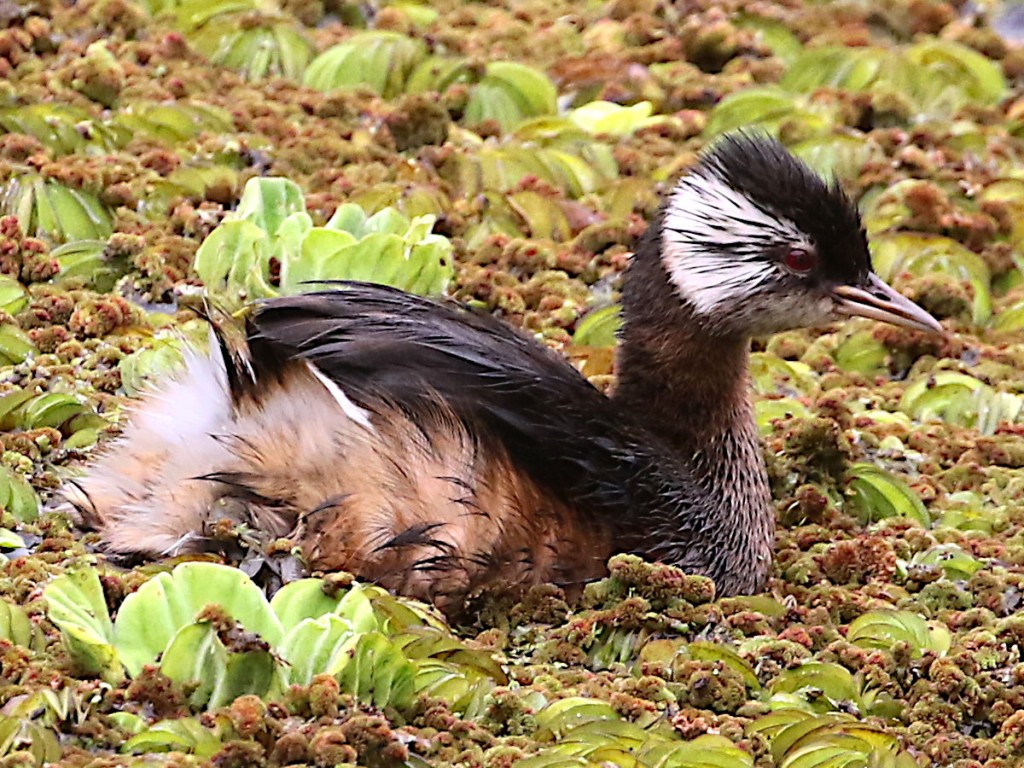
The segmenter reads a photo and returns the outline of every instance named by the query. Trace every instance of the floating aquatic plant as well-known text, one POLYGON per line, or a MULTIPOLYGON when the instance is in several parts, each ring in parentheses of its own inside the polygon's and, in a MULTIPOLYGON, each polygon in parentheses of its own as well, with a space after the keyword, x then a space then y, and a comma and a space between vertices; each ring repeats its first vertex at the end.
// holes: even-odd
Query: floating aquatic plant
POLYGON ((323 91, 364 86, 386 97, 393 97, 405 91, 406 83, 414 67, 426 57, 426 46, 420 41, 395 32, 385 31, 359 32, 347 41, 332 47, 315 58, 306 70, 303 79, 305 85, 323 91))
POLYGON ((282 696, 288 684, 307 684, 320 673, 335 676, 343 690, 380 707, 409 708, 415 694, 452 695, 451 705, 477 709, 490 686, 507 681, 501 668, 488 654, 465 647, 426 608, 392 596, 378 587, 356 584, 337 594, 328 594, 323 581, 310 579, 292 582, 280 590, 270 602, 241 570, 210 563, 195 562, 178 565, 173 572, 159 574, 125 599, 111 622, 96 570, 82 566, 52 581, 45 589, 49 618, 61 629, 63 640, 80 674, 116 681, 124 674, 136 678, 146 665, 157 665, 170 680, 193 687, 190 703, 196 708, 218 708, 245 694, 269 698, 282 696))
POLYGON ((112 233, 113 226, 111 214, 94 195, 86 191, 71 188, 55 181, 44 179, 36 174, 26 174, 13 178, 0 188, 0 214, 16 216, 22 232, 53 242, 105 239, 112 233))
POLYGON ((814 103, 805 97, 786 90, 778 86, 765 86, 740 90, 722 100, 710 113, 704 133, 710 138, 739 128, 752 127, 777 135, 784 123, 798 126, 802 137, 830 133, 838 119, 834 106, 814 103))
POLYGON ((202 132, 221 133, 232 131, 233 123, 230 113, 223 108, 197 100, 180 99, 171 104, 140 100, 127 103, 112 116, 108 124, 114 129, 126 132, 128 136, 140 133, 171 145, 198 137, 202 132))
POLYGON ((907 564, 909 574, 914 567, 935 567, 940 569, 946 578, 954 580, 968 579, 980 570, 985 567, 985 563, 954 544, 942 544, 914 554, 907 564))
POLYGON ((52 728, 42 725, 22 716, 0 716, 0 756, 20 760, 27 756, 36 765, 48 764, 59 760, 63 753, 57 733, 52 728))
POLYGON ((577 198, 589 193, 600 191, 617 173, 617 164, 609 147, 585 138, 561 133, 551 138, 524 136, 520 140, 496 147, 482 147, 470 154, 457 153, 451 156, 439 171, 443 177, 455 185, 461 194, 470 197, 492 191, 508 193, 518 187, 526 180, 534 178, 544 181, 562 190, 567 197, 577 198))
POLYGON ((886 364, 889 357, 889 352, 885 345, 878 341, 869 330, 862 329, 848 334, 837 346, 833 354, 837 365, 842 370, 860 373, 866 375, 877 375, 886 371, 886 364))
POLYGON ((271 77, 300 78, 312 58, 313 45, 292 18, 267 18, 257 25, 247 18, 243 25, 238 15, 223 15, 191 32, 190 38, 197 49, 207 55, 213 63, 225 66, 239 72, 250 81, 271 77))
MULTIPOLYGON (((190 328, 185 327, 171 335, 163 334, 154 338, 151 344, 126 356, 119 361, 118 366, 121 376, 121 384, 126 394, 135 397, 150 389, 181 366, 184 360, 187 338, 195 348, 202 349, 206 342, 206 338, 202 338, 190 328)), ((208 338, 208 329, 204 328, 203 332, 208 338)))
POLYGON ((115 132, 105 125, 98 117, 82 107, 58 104, 31 104, 0 109, 0 130, 7 133, 19 133, 33 137, 55 154, 62 155, 85 151, 90 148, 109 150, 120 144, 115 132))
POLYGON ((17 521, 28 522, 37 519, 39 512, 39 499, 32 487, 21 474, 5 466, 0 466, 0 507, 9 512, 17 521))
MULTIPOLYGON (((0 604, 0 638, 13 644, 28 647, 33 639, 33 627, 27 615, 22 607, 3 600, 0 604)), ((14 533, 6 529, 0 529, 0 548, 5 549, 21 548, 25 543, 14 533)))
POLYGON ((895 98, 905 101, 907 114, 899 117, 907 122, 922 118, 943 119, 967 104, 993 105, 1007 92, 1006 81, 998 66, 970 48, 951 41, 928 40, 903 48, 829 46, 809 47, 796 53, 789 47, 790 62, 778 85, 740 89, 726 98, 711 111, 705 134, 711 137, 736 128, 754 125, 776 134, 785 122, 802 138, 830 133, 842 120, 835 104, 827 100, 816 101, 811 97, 817 89, 828 88, 867 93, 891 104, 895 98))
MULTIPOLYGON (((515 61, 494 61, 481 68, 464 59, 434 56, 422 61, 410 75, 406 88, 410 93, 443 92, 454 85, 466 84, 470 90, 462 112, 463 124, 472 127, 488 121, 495 121, 504 132, 510 131, 525 120, 555 114, 557 110, 557 92, 554 85, 545 74, 530 66, 515 61)), ((591 123, 597 116, 591 115, 591 123)))
MULTIPOLYGON (((143 250, 130 252, 103 236, 37 251, 22 234, 0 236, 0 409, 7 408, 0 496, 5 500, 0 635, 3 677, 0 755, 6 763, 346 764, 447 765, 593 765, 810 768, 901 768, 913 762, 1007 768, 1021 759, 1018 698, 1022 472, 1020 341, 1024 255, 1024 104, 1017 94, 1023 60, 1003 9, 937 2, 842 4, 842 26, 828 4, 589 3, 264 2, 260 0, 98 0, 89 3, 0 3, 0 185, 37 176, 96 196, 143 250), (180 681, 224 670, 220 686, 184 686, 152 671, 109 685, 73 665, 36 595, 87 553, 55 514, 31 521, 59 471, 124 412, 123 395, 165 375, 181 356, 177 331, 204 344, 208 327, 167 305, 111 330, 70 320, 159 280, 163 301, 190 291, 192 257, 252 176, 288 176, 304 191, 312 220, 325 222, 340 202, 438 218, 459 254, 458 289, 556 342, 611 343, 612 313, 575 315, 614 298, 616 277, 665 184, 723 127, 754 125, 772 130, 816 169, 837 174, 861 205, 886 279, 947 321, 949 339, 864 323, 821 335, 803 331, 774 337, 754 357, 756 416, 770 451, 769 471, 785 523, 778 531, 773 597, 690 601, 697 579, 653 567, 598 593, 602 610, 590 611, 548 587, 507 609, 484 606, 480 628, 392 630, 358 622, 365 640, 348 648, 349 620, 320 604, 320 583, 273 610, 284 627, 311 619, 295 637, 279 703, 246 696, 214 712, 180 715, 245 689, 238 671, 253 670, 252 691, 277 672, 252 636, 215 609, 182 634, 167 666, 180 681), (310 39, 331 46, 364 27, 400 31, 418 50, 410 72, 384 64, 364 76, 400 90, 373 98, 296 88, 310 39), (561 112, 525 117, 512 83, 476 91, 492 59, 507 57, 556 83, 561 112), (883 483, 866 513, 840 494, 862 461, 871 461, 925 500, 931 527, 899 517, 868 521, 915 504, 883 483), (823 460, 817 439, 798 444, 788 438, 826 421, 851 443, 831 483, 805 478, 823 460), (464 670, 479 645, 506 655, 514 682, 495 688, 464 670), (944 657, 893 614, 906 611, 953 636, 944 657), (775 681, 808 660, 843 667, 850 675, 810 670, 775 681), (71 395, 85 408, 56 428, 26 424, 59 420, 71 395), (400 713, 372 702, 408 702, 408 667, 414 668, 414 705, 400 713), (568 105, 601 113, 581 128, 568 105), (351 650, 359 663, 318 676, 351 650), (392 679, 365 662, 386 654, 392 679)), ((154 567, 103 571, 102 590, 76 597, 77 606, 114 612, 154 567)), ((590 375, 610 372, 610 346, 579 352, 590 375)), ((279 291, 280 267, 271 260, 270 287, 279 291)))
POLYGON ((1005 94, 1007 86, 999 67, 979 53, 952 41, 927 40, 904 48, 844 47, 828 47, 808 48, 793 61, 781 81, 783 87, 798 93, 807 93, 817 88, 827 87, 878 94, 896 93, 909 100, 918 114, 931 117, 945 117, 967 103, 994 104, 1005 94))
POLYGON ((877 272, 884 280, 891 281, 896 275, 904 272, 917 277, 938 273, 946 274, 970 284, 973 292, 972 311, 972 322, 977 325, 985 325, 991 314, 991 274, 985 262, 976 254, 952 239, 935 235, 901 232, 875 235, 871 241, 873 260, 877 272))
POLYGON ((142 721, 131 724, 136 734, 125 743, 123 749, 126 753, 139 754, 166 752, 182 752, 193 755, 198 759, 207 760, 213 757, 223 748, 224 743, 217 733, 192 718, 180 718, 171 720, 162 720, 148 727, 142 721))
POLYGON ((1014 393, 999 391, 970 375, 954 371, 939 371, 916 378, 907 385, 899 402, 899 409, 919 421, 938 419, 947 423, 975 428, 980 434, 990 435, 995 433, 1000 424, 1019 422, 1024 411, 1024 399, 1014 393))
MULTIPOLYGON (((885 693, 866 687, 863 681, 839 664, 814 661, 809 661, 793 668, 782 671, 775 679, 767 691, 765 697, 774 709, 785 711, 796 709, 825 715, 838 712, 847 712, 851 707, 863 714, 884 717, 898 717, 901 706, 885 693)), ((782 751, 786 742, 777 740, 773 745, 773 752, 782 751)), ((895 740, 876 730, 896 751, 895 740)))
POLYGON ((628 135, 642 128, 665 122, 668 118, 661 116, 653 116, 653 105, 648 101, 642 101, 630 106, 624 106, 604 101, 594 101, 568 112, 567 118, 581 128, 592 134, 604 134, 614 136, 628 135))
POLYGON ((812 393, 817 387, 816 379, 806 364, 799 361, 784 360, 775 355, 763 353, 753 353, 750 360, 750 371, 755 390, 758 394, 794 396, 812 393))
POLYGON ((915 657, 919 657, 926 652, 930 651, 940 655, 949 650, 951 643, 951 634, 945 626, 933 621, 929 622, 917 614, 910 611, 881 610, 866 612, 850 623, 847 635, 847 641, 862 647, 889 650, 897 643, 905 643, 915 657))
POLYGON ((28 294, 23 285, 17 280, 7 275, 0 274, 0 309, 11 315, 15 314, 25 307, 28 303, 28 294))
POLYGON ((875 727, 861 723, 848 714, 817 715, 798 709, 781 709, 752 722, 746 729, 748 735, 759 735, 770 740, 772 760, 781 768, 809 768, 813 766, 828 766, 832 768, 854 768, 858 766, 884 766, 888 768, 916 768, 919 764, 912 755, 902 751, 896 737, 875 727))
POLYGON ((466 125, 473 126, 491 120, 496 121, 503 131, 509 131, 526 119, 555 114, 557 107, 557 92, 553 84, 544 74, 529 66, 511 61, 490 62, 486 67, 483 76, 475 85, 464 110, 463 120, 466 125))
POLYGON ((622 720, 611 706, 606 703, 579 697, 572 697, 553 702, 539 711, 536 717, 539 739, 557 741, 555 745, 544 749, 537 755, 517 763, 526 768, 557 768, 564 766, 636 765, 670 768, 751 768, 753 764, 751 756, 720 735, 703 735, 687 743, 680 743, 666 728, 645 728, 622 720))
POLYGON ((37 350, 26 333, 16 326, 11 324, 2 324, 0 328, 0 364, 16 364, 22 362, 37 350))
POLYGON ((578 325, 573 337, 573 343, 580 346, 601 347, 611 347, 615 345, 617 339, 617 335, 622 324, 621 315, 621 307, 617 305, 609 305, 588 313, 578 325))
POLYGON ((453 273, 451 244, 446 237, 430 233, 435 218, 427 215, 410 220, 389 207, 368 218, 360 207, 352 204, 341 205, 324 227, 313 227, 298 186, 288 180, 261 178, 248 181, 237 210, 210 234, 196 253, 194 268, 212 295, 230 303, 317 289, 316 282, 345 279, 384 283, 420 294, 443 293, 453 273))
POLYGON ((57 261, 59 268, 55 281, 60 284, 78 287, 87 287, 98 292, 106 292, 112 290, 118 279, 126 273, 131 265, 126 257, 108 254, 106 241, 100 240, 76 240, 57 247, 50 251, 50 256, 57 261))
POLYGON ((872 464, 863 463, 852 466, 849 471, 848 494, 848 504, 863 521, 875 521, 891 517, 904 517, 915 521, 927 528, 931 526, 931 518, 919 497, 901 480, 890 473, 872 464))

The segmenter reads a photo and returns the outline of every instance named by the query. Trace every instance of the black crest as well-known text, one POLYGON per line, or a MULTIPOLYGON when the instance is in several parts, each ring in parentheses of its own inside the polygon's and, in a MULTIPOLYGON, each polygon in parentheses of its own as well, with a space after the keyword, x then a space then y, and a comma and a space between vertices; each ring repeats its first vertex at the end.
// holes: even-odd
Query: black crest
POLYGON ((739 132, 725 136, 704 155, 696 172, 714 176, 747 196, 755 205, 770 214, 786 218, 811 237, 818 250, 824 276, 838 283, 856 284, 864 280, 871 269, 867 240, 856 205, 835 181, 827 182, 791 153, 778 141, 766 135, 739 132))

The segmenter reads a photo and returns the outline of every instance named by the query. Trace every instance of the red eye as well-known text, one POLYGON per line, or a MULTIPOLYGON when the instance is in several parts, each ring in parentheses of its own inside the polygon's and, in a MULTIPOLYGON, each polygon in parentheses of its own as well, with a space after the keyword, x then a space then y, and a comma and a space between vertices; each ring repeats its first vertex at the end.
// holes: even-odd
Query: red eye
POLYGON ((809 272, 816 266, 818 261, 817 255, 811 251, 801 248, 791 248, 784 257, 785 266, 792 271, 799 274, 805 274, 809 272))

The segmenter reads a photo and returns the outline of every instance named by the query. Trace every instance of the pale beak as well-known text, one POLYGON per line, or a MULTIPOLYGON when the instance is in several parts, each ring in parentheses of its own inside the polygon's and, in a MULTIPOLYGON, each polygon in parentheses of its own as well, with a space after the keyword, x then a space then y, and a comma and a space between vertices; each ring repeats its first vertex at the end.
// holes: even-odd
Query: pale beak
POLYGON ((936 319, 927 312, 883 282, 876 274, 871 273, 865 286, 840 285, 833 289, 832 294, 840 312, 851 315, 864 317, 914 329, 942 334, 946 332, 936 319))

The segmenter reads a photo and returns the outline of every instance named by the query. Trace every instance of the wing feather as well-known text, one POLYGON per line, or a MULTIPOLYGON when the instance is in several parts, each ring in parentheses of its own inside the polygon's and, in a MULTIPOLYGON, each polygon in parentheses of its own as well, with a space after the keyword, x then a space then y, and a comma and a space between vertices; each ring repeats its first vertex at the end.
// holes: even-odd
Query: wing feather
POLYGON ((428 421, 439 400, 467 426, 468 433, 499 442, 516 465, 566 501, 626 523, 623 517, 673 499, 674 504, 700 498, 683 466, 652 435, 636 426, 616 402, 596 390, 562 357, 492 317, 451 302, 438 302, 374 284, 344 282, 329 290, 266 301, 256 313, 251 348, 256 359, 262 347, 310 360, 361 406, 372 410, 376 401, 396 405, 415 420, 428 421))

